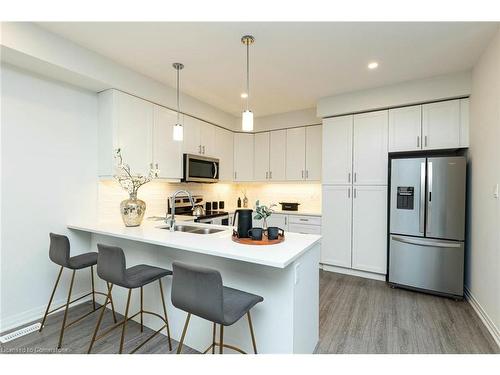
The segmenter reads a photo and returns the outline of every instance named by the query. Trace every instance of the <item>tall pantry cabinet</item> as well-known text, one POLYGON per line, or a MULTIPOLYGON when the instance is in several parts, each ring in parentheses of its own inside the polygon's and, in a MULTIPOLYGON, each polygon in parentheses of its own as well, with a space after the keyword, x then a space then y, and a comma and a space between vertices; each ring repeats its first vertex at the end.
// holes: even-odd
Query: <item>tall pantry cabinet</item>
POLYGON ((341 267, 380 274, 386 274, 387 193, 388 137, 388 111, 378 111, 360 114, 323 119, 323 159, 322 174, 323 178, 322 221, 323 234, 321 264, 341 267))

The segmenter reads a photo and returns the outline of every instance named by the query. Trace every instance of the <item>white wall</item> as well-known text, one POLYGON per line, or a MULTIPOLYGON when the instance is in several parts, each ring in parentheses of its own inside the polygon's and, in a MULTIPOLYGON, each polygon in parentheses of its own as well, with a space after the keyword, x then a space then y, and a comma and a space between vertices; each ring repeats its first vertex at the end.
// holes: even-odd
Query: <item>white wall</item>
POLYGON ((500 29, 496 36, 473 69, 472 80, 471 107, 469 181, 468 191, 469 195, 469 246, 466 265, 466 286, 495 326, 498 335, 500 327, 500 199, 493 197, 494 186, 500 183, 500 29))
POLYGON ((310 109, 305 109, 278 114, 254 118, 254 132, 280 129, 304 126, 306 125, 321 124, 321 118, 318 118, 316 114, 316 108, 308 108, 310 109))
MULTIPOLYGON (((163 84, 123 66, 101 55, 48 31, 33 23, 27 22, 2 22, 1 27, 1 60, 42 75, 67 82, 96 92, 112 88, 118 89, 171 108, 176 108, 176 89, 163 84)), ((236 130, 240 123, 236 117, 190 96, 181 94, 181 110, 189 114, 230 129, 236 130)))
MULTIPOLYGON (((49 232, 69 234, 74 254, 89 251, 90 239, 87 235, 68 232, 65 226, 72 214, 85 217, 95 215, 97 196, 97 94, 37 77, 9 66, 1 65, 1 166, 2 170, 1 191, 1 281, 0 332, 22 323, 39 318, 43 313, 59 268, 48 260, 49 232)), ((89 289, 90 271, 77 271, 75 295, 89 289)), ((62 303, 67 291, 70 274, 67 270, 62 279, 62 287, 56 295, 55 303, 62 303)))
POLYGON ((330 97, 322 98, 318 101, 317 108, 317 113, 318 117, 324 117, 368 111, 415 104, 432 101, 468 96, 471 88, 471 73, 468 71, 423 79, 404 82, 387 86, 341 94, 330 97))

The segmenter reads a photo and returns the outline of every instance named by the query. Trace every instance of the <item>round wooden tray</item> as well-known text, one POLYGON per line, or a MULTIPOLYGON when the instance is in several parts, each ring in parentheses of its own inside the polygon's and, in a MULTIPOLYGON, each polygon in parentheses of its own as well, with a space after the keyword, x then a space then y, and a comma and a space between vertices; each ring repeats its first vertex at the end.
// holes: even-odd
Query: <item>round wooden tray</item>
POLYGON ((234 232, 233 231, 232 239, 233 241, 241 244, 250 245, 270 245, 277 244, 283 242, 285 238, 284 235, 280 234, 276 240, 270 240, 266 237, 268 236, 264 234, 263 233, 262 240, 253 240, 250 238, 238 238, 236 233, 234 232))

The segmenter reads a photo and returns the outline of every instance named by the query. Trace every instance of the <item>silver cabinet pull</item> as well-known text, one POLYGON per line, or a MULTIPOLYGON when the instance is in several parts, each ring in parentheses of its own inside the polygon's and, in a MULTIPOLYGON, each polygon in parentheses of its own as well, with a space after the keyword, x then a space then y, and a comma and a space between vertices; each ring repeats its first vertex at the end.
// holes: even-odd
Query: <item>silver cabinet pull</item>
POLYGON ((202 146, 201 145, 197 146, 199 147, 199 154, 202 154, 202 146))
POLYGON ((353 195, 354 198, 357 198, 357 195, 356 188, 354 188, 353 195))
POLYGON ((266 179, 268 179, 268 173, 270 172, 266 172, 266 179))
POLYGON ((305 171, 306 175, 306 179, 310 178, 309 177, 308 170, 305 171))
POLYGON ((351 180, 351 174, 349 171, 348 176, 348 181, 350 184, 351 180))
POLYGON ((426 148, 428 144, 427 139, 427 134, 424 138, 424 145, 426 148))
POLYGON ((350 195, 351 190, 349 187, 347 191, 348 191, 348 198, 350 198, 351 193, 350 195))
POLYGON ((272 171, 269 171, 269 178, 272 179, 272 171))
POLYGON ((203 154, 205 154, 205 146, 202 146, 203 154))
POLYGON ((303 171, 302 169, 301 174, 302 180, 304 177, 304 169, 303 171))
POLYGON ((237 173, 235 170, 234 175, 234 176, 235 181, 237 177, 237 173))
POLYGON ((420 136, 417 136, 417 148, 420 148, 420 136))
POLYGON ((355 172, 354 175, 354 182, 358 181, 357 180, 357 172, 355 172))

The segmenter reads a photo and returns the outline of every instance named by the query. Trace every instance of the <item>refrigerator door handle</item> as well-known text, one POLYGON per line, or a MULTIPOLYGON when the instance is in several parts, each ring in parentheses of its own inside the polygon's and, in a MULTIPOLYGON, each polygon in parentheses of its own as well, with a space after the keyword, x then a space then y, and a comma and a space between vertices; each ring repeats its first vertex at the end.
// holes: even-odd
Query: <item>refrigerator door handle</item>
POLYGON ((428 160, 428 170, 427 183, 428 199, 426 203, 427 205, 427 234, 431 234, 431 218, 432 204, 431 199, 432 193, 433 177, 433 173, 432 162, 428 160))
POLYGON ((425 218, 425 177, 426 173, 425 166, 425 162, 421 162, 420 179, 420 194, 419 215, 419 231, 420 233, 424 233, 425 227, 424 228, 425 218))
POLYGON ((413 239, 405 238, 397 236, 391 236, 391 239, 399 242, 414 245, 428 247, 452 248, 461 248, 461 243, 457 242, 453 243, 454 242, 445 242, 437 241, 426 239, 425 240, 413 239))

